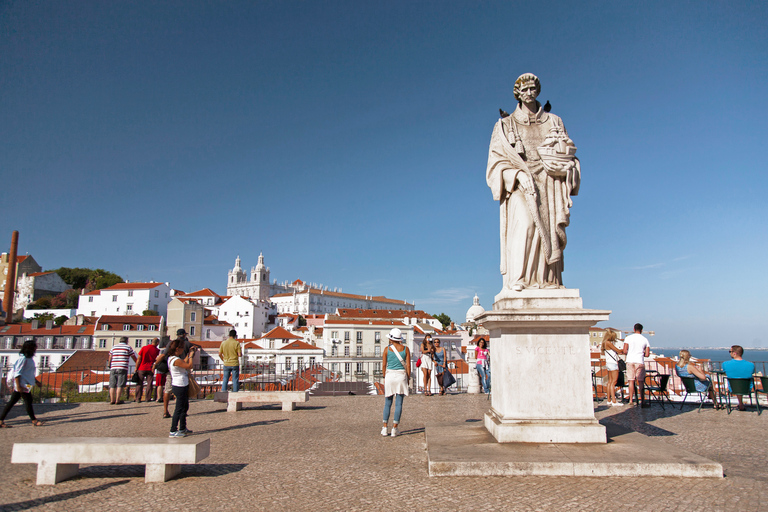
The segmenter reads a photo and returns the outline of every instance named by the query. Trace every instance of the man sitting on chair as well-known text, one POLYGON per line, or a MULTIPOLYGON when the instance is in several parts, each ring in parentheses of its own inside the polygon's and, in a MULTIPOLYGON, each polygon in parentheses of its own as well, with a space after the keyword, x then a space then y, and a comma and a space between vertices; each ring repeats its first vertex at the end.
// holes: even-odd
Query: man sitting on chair
MULTIPOLYGON (((752 379, 755 369, 754 363, 742 359, 744 349, 738 345, 733 345, 729 352, 733 360, 723 362, 722 368, 725 372, 728 379, 752 379)), ((738 411, 745 411, 742 398, 742 395, 736 395, 738 400, 738 411)), ((750 381, 750 391, 754 383, 750 381)))

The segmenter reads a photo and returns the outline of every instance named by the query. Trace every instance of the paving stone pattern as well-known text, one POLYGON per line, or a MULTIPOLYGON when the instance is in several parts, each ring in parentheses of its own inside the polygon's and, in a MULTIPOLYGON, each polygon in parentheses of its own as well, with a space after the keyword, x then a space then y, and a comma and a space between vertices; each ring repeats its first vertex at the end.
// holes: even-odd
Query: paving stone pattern
POLYGON ((239 413, 225 413, 225 407, 211 401, 192 401, 188 425, 197 435, 211 437, 211 455, 199 465, 184 465, 180 477, 163 484, 144 484, 142 466, 82 466, 79 477, 53 486, 35 486, 36 465, 10 464, 12 442, 50 436, 167 436, 171 420, 161 419, 162 407, 156 403, 36 405, 37 416, 48 423, 44 428, 32 428, 21 406, 15 407, 7 422, 16 428, 0 429, 0 510, 154 511, 159 510, 299 510, 382 510, 583 511, 671 510, 690 511, 709 510, 768 511, 768 412, 759 417, 755 412, 696 411, 695 407, 638 409, 597 407, 597 416, 603 421, 612 421, 722 463, 727 477, 720 479, 538 477, 428 477, 424 432, 425 424, 480 422, 489 405, 485 395, 460 395, 442 396, 410 396, 405 399, 401 437, 380 437, 382 396, 315 397, 292 412, 282 412, 279 404, 248 407, 239 413))

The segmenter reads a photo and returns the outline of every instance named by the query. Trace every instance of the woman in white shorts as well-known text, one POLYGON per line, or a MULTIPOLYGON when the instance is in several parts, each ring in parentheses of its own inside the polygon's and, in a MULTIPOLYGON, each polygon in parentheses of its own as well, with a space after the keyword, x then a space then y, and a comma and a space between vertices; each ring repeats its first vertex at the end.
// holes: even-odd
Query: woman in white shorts
POLYGON ((427 334, 424 338, 421 344, 421 362, 420 367, 423 373, 424 391, 424 396, 432 396, 430 389, 430 381, 431 373, 434 367, 434 363, 432 357, 434 353, 434 346, 431 339, 431 335, 427 334))
POLYGON ((606 367, 608 374, 608 384, 607 388, 608 402, 608 406, 622 406, 624 402, 619 402, 616 398, 615 393, 616 385, 618 380, 619 372, 618 362, 619 360, 618 352, 621 350, 614 345, 617 338, 616 332, 609 330, 604 335, 601 351, 605 357, 606 367))

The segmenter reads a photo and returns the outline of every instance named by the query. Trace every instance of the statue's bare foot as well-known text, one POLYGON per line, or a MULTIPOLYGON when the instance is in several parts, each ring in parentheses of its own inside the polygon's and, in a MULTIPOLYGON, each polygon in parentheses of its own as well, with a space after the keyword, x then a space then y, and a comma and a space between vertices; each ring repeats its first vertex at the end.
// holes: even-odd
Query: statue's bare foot
POLYGON ((519 292, 523 290, 523 285, 519 284, 515 284, 513 287, 513 289, 514 291, 519 292))

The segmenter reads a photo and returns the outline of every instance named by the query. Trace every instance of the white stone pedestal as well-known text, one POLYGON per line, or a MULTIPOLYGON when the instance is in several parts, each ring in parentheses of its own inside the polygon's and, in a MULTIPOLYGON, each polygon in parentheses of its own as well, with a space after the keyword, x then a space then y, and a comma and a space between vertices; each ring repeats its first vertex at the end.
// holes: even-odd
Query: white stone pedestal
POLYGON ((503 293, 496 297, 493 310, 480 315, 476 320, 490 331, 492 394, 492 406, 485 418, 485 426, 499 443, 606 443, 605 428, 595 419, 593 407, 588 329, 600 321, 608 320, 610 311, 584 309, 577 289, 554 289, 503 293))
POLYGON ((478 373, 476 367, 476 345, 467 345, 466 360, 468 367, 468 373, 467 394, 479 394, 481 391, 481 387, 478 373))

